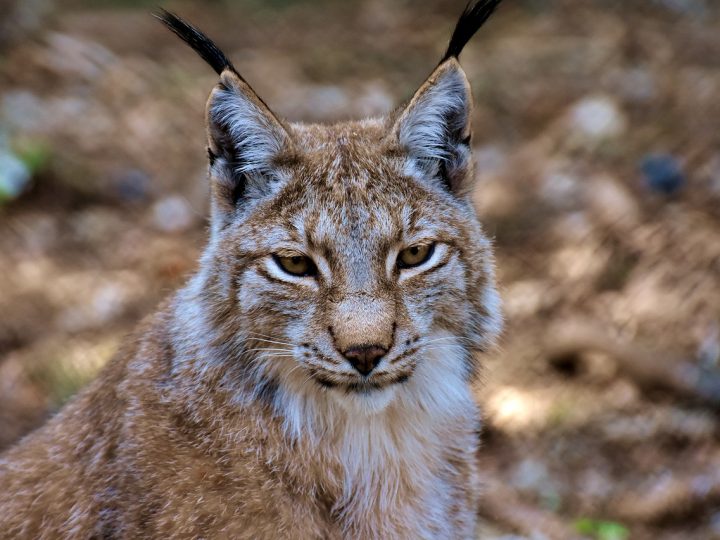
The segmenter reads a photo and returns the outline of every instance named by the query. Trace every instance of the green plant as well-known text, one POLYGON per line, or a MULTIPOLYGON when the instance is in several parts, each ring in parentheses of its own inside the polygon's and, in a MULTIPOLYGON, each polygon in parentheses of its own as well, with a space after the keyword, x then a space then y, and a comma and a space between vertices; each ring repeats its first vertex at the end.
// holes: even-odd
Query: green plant
POLYGON ((629 539, 629 530, 623 525, 619 523, 610 521, 598 520, 587 518, 582 518, 575 521, 574 526, 579 533, 597 540, 625 540, 629 539))

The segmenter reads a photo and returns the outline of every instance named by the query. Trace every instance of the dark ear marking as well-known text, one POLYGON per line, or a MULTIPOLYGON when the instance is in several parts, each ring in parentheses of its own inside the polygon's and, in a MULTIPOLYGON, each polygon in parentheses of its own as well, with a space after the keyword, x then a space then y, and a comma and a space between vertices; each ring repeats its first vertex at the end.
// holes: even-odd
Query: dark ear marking
POLYGON ((464 11, 460 17, 457 23, 446 51, 440 62, 440 64, 451 58, 458 58, 463 49, 468 42, 483 24, 488 20, 502 0, 470 0, 464 11))
POLYGON ((187 44, 207 63, 220 75, 225 69, 229 69, 238 74, 231 62, 217 45, 201 31, 189 23, 178 16, 163 9, 160 9, 152 15, 161 22, 187 44))
POLYGON ((230 199, 233 206, 236 206, 244 195, 245 193, 247 181, 247 177, 245 174, 241 173, 234 183, 231 190, 230 199))
POLYGON ((209 146, 207 149, 207 152, 210 166, 214 165, 217 158, 217 156, 212 150, 209 146))

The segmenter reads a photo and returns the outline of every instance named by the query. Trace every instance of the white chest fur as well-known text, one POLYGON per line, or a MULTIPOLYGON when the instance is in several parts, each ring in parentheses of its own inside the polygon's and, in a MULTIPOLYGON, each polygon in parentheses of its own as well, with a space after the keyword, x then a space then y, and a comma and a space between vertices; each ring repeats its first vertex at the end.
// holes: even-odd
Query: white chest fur
POLYGON ((308 437, 327 461, 340 464, 342 478, 336 479, 342 487, 342 497, 336 506, 348 538, 456 538, 464 536, 448 523, 449 508, 457 505, 457 492, 452 485, 453 472, 448 457, 474 456, 477 421, 477 410, 464 374, 463 360, 455 351, 459 348, 455 344, 436 348, 427 354, 407 383, 373 393, 352 395, 333 391, 321 393, 305 388, 283 388, 276 403, 291 436, 308 437))

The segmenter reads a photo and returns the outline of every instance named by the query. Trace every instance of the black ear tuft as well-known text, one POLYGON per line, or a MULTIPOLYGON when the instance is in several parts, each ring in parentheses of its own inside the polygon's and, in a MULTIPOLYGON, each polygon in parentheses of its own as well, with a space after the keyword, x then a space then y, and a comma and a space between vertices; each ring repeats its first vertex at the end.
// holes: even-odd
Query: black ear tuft
POLYGON ((215 70, 218 75, 222 73, 225 69, 229 69, 236 73, 237 72, 232 64, 225 55, 212 40, 199 30, 178 16, 163 9, 160 9, 152 15, 159 20, 193 49, 204 60, 215 70))
POLYGON ((484 23, 485 23, 495 10, 502 0, 470 0, 459 20, 456 26, 447 49, 440 63, 444 62, 450 58, 457 58, 460 54, 467 43, 484 23))

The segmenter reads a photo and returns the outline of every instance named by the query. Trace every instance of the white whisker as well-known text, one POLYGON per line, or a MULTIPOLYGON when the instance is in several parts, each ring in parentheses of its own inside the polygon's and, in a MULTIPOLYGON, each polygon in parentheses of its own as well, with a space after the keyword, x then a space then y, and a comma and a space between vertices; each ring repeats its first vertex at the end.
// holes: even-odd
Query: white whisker
POLYGON ((283 348, 256 348, 254 349, 245 349, 245 352, 274 352, 278 351, 283 352, 291 352, 291 349, 283 348))
POLYGON ((251 340, 256 341, 263 343, 267 343, 280 345, 284 345, 292 347, 294 346, 292 343, 280 341, 276 341, 260 338, 250 338, 251 340))

